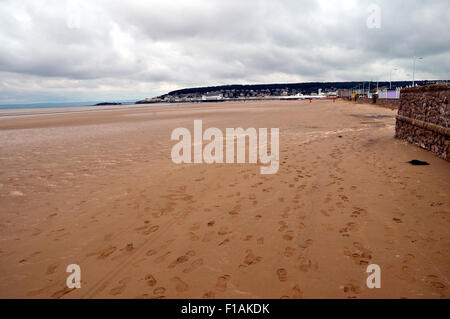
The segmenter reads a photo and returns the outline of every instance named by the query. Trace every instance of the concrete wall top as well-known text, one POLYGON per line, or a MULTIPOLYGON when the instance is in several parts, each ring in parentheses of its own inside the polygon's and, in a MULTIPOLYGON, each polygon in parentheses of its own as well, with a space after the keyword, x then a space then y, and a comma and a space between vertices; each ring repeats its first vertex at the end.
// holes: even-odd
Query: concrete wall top
POLYGON ((445 91, 450 90, 450 85, 446 84, 432 84, 434 85, 429 85, 421 86, 406 88, 402 89, 401 93, 423 93, 428 92, 445 91))

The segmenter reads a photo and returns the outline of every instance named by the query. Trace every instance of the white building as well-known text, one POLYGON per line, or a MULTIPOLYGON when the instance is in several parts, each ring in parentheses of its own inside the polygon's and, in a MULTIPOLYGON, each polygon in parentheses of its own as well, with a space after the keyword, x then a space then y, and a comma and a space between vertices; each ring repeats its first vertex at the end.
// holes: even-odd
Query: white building
POLYGON ((223 94, 217 94, 213 95, 205 94, 207 95, 202 95, 202 101, 219 101, 223 99, 223 94))

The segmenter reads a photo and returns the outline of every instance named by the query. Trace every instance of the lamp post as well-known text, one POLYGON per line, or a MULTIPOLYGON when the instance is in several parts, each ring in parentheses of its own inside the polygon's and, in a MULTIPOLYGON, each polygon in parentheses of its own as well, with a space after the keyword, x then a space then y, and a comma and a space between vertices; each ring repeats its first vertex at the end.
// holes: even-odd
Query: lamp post
POLYGON ((391 68, 390 75, 390 89, 392 89, 392 79, 391 81, 392 75, 392 71, 399 70, 396 68, 392 69, 391 68))
POLYGON ((424 58, 422 57, 417 57, 417 59, 414 55, 413 60, 413 88, 415 85, 415 71, 416 59, 421 60, 424 58))

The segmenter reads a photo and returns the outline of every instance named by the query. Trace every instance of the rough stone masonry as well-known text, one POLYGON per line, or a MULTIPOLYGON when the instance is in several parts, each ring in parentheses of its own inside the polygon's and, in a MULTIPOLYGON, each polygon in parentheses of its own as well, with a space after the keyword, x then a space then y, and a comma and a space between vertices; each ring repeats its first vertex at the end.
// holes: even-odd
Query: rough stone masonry
POLYGON ((450 128, 450 110, 448 105, 450 97, 450 85, 444 84, 431 85, 402 89, 400 99, 400 104, 396 121, 396 138, 403 139, 424 149, 429 150, 445 160, 450 161, 450 149, 449 144, 450 128))

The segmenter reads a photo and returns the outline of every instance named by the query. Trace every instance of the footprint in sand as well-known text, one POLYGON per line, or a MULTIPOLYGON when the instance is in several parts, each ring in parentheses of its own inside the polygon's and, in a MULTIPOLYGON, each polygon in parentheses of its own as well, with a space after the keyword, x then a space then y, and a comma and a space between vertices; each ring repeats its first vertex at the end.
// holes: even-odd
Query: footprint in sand
POLYGON ((157 296, 163 296, 166 291, 167 290, 163 287, 158 287, 153 290, 153 294, 157 296))
POLYGON ((192 250, 191 250, 187 252, 186 255, 192 257, 196 255, 196 252, 192 250))
POLYGON ((66 286, 66 287, 61 290, 60 290, 56 292, 51 295, 51 298, 58 299, 62 298, 65 295, 73 291, 75 289, 71 289, 66 286))
POLYGON ((346 224, 347 228, 349 232, 355 232, 359 230, 359 229, 358 225, 352 222, 350 222, 346 224))
POLYGON ((55 273, 57 268, 59 265, 59 263, 54 263, 50 265, 49 265, 46 272, 47 275, 50 275, 55 273))
POLYGON ((210 242, 214 236, 215 234, 215 232, 213 231, 209 231, 211 232, 207 232, 204 236, 203 235, 202 242, 210 242))
POLYGON ((170 253, 171 255, 171 252, 166 252, 166 253, 162 255, 155 259, 155 263, 158 264, 164 262, 166 258, 170 253))
POLYGON ((361 293, 361 291, 360 287, 351 283, 344 285, 343 290, 346 295, 347 293, 347 297, 350 298, 357 298, 356 294, 357 295, 361 293))
POLYGON ((324 210, 320 210, 320 213, 325 216, 329 217, 330 216, 328 212, 324 210))
POLYGON ((231 215, 235 215, 239 214, 241 207, 241 205, 237 205, 228 213, 231 215))
POLYGON ((292 289, 292 297, 295 299, 299 299, 303 298, 303 293, 301 289, 300 288, 299 284, 296 284, 292 289))
POLYGON ((247 254, 244 259, 244 265, 247 266, 253 265, 261 261, 263 257, 255 256, 252 250, 247 250, 246 252, 247 254))
POLYGON ((146 230, 148 226, 140 226, 142 227, 138 227, 134 229, 139 232, 140 231, 144 230, 145 228, 146 230))
POLYGON ((148 286, 152 287, 152 286, 156 285, 157 282, 153 275, 150 274, 145 276, 145 281, 146 281, 148 286))
POLYGON ((356 250, 352 251, 348 247, 344 247, 344 255, 348 256, 348 257, 352 258, 357 265, 366 266, 367 266, 372 258, 372 252, 369 250, 363 247, 363 245, 357 242, 354 242, 353 245, 356 250))
POLYGON ((193 271, 203 265, 203 260, 204 259, 200 258, 195 260, 190 264, 190 266, 184 269, 183 272, 184 273, 189 273, 193 271))
POLYGON ((215 297, 215 293, 211 291, 207 292, 203 295, 203 297, 201 298, 206 299, 214 299, 215 297))
POLYGON ((220 276, 217 280, 216 286, 216 290, 220 292, 224 292, 227 288, 227 283, 230 277, 229 275, 223 275, 225 276, 220 276))
POLYGON ((118 286, 110 290, 110 294, 113 295, 117 295, 122 294, 126 287, 125 285, 120 285, 122 286, 118 286))
POLYGON ((287 281, 287 273, 286 269, 282 268, 281 268, 276 271, 279 281, 283 282, 287 281))
POLYGON ((351 215, 349 216, 352 218, 356 218, 360 216, 360 212, 358 211, 353 211, 351 215))
POLYGON ((221 227, 218 232, 218 235, 223 236, 229 234, 231 234, 231 231, 228 230, 228 227, 224 226, 226 227, 221 227))
POLYGON ((163 213, 161 212, 153 212, 152 215, 153 218, 160 218, 163 213))
POLYGON ((87 254, 88 257, 98 255, 99 260, 100 259, 104 259, 108 257, 110 255, 114 253, 117 249, 118 248, 114 246, 110 246, 110 247, 104 249, 100 251, 95 252, 87 254))
MULTIPOLYGON (((298 264, 298 269, 303 272, 307 272, 313 267, 313 264, 311 260, 301 256, 298 257, 299 266, 298 264)), ((318 265, 317 262, 314 266, 317 270, 318 269, 318 265)))
POLYGON ((124 278, 118 282, 119 285, 114 288, 113 287, 110 291, 110 295, 118 295, 122 294, 125 290, 127 285, 127 283, 129 280, 129 278, 124 278))
POLYGON ((127 252, 131 252, 135 249, 133 245, 133 243, 128 243, 123 250, 125 250, 127 252))
POLYGON ((292 257, 295 251, 295 249, 291 247, 286 247, 284 252, 284 256, 287 257, 292 257))
POLYGON ((308 239, 303 242, 304 243, 299 244, 299 248, 300 247, 304 249, 308 248, 309 247, 313 244, 313 240, 312 239, 308 239))
POLYGON ((412 254, 407 254, 404 256, 403 263, 407 264, 412 263, 413 263, 415 259, 415 256, 412 254))
POLYGON ((435 275, 428 275, 425 281, 427 284, 436 289, 444 289, 446 286, 442 283, 439 281, 439 277, 435 275))
POLYGON ((146 256, 152 256, 156 254, 158 252, 156 250, 152 249, 150 251, 149 249, 146 253, 146 256))
POLYGON ((366 212, 366 210, 358 207, 353 207, 353 211, 351 215, 352 218, 356 218, 360 216, 362 214, 366 212))
POLYGON ((226 243, 230 242, 231 239, 229 238, 227 238, 225 239, 218 244, 218 246, 221 246, 226 244, 226 243))
POLYGON ((348 228, 346 227, 342 228, 339 230, 339 233, 341 233, 343 237, 349 237, 350 235, 348 233, 348 228))
POLYGON ((188 284, 183 281, 178 277, 174 277, 173 279, 172 277, 172 282, 174 282, 176 291, 179 292, 185 292, 189 290, 189 288, 188 284))
POLYGON ((194 232, 190 232, 189 235, 189 239, 192 241, 198 241, 200 239, 199 236, 197 236, 194 232))
POLYGON ((149 228, 149 229, 141 233, 144 235, 148 235, 155 232, 159 230, 159 225, 156 225, 149 228))
POLYGON ((283 235, 283 239, 287 241, 291 241, 293 238, 293 236, 294 232, 292 231, 288 231, 283 235))
POLYGON ((180 264, 187 262, 189 259, 189 255, 184 255, 179 257, 171 263, 168 267, 169 268, 173 268, 180 264))

